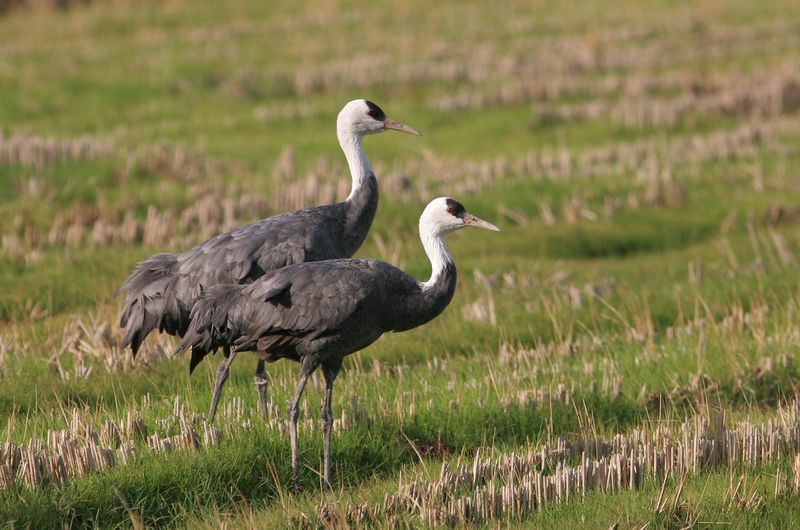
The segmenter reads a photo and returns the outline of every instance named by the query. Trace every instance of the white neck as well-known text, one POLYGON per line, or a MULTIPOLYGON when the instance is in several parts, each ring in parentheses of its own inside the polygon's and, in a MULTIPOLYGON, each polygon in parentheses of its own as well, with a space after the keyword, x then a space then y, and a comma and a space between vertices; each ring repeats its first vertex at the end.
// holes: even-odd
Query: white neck
POLYGON ((446 269, 448 264, 453 264, 453 260, 444 241, 442 234, 429 224, 420 223, 420 237, 426 253, 431 263, 432 273, 429 280, 421 283, 423 290, 428 289, 435 285, 446 269))
POLYGON ((352 180, 352 186, 351 191, 346 200, 349 201, 355 196, 369 175, 374 173, 371 165, 363 149, 363 136, 355 133, 348 129, 342 128, 337 128, 337 135, 342 149, 346 157, 351 174, 352 180))

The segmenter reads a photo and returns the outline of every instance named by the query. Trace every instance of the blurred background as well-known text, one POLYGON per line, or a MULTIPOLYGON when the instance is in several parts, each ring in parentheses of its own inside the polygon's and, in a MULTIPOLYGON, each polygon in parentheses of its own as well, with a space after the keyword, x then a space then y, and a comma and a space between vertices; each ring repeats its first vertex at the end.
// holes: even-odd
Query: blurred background
MULTIPOLYGON (((207 446, 202 419, 217 358, 188 378, 185 359, 169 360, 173 339, 151 335, 136 363, 119 346, 116 289, 138 261, 156 252, 185 250, 220 232, 280 212, 344 199, 351 182, 335 134, 335 115, 348 100, 366 97, 391 116, 422 131, 421 138, 392 134, 368 138, 364 145, 380 179, 381 203, 370 236, 356 256, 386 259, 424 280, 430 271, 415 230, 420 211, 431 198, 447 194, 502 228, 501 234, 454 234, 449 243, 461 274, 456 299, 443 316, 421 330, 386 338, 346 362, 337 398, 339 479, 355 506, 394 491, 398 476, 487 445, 510 451, 589 429, 611 435, 647 425, 646 418, 669 416, 671 427, 700 413, 708 422, 723 409, 732 417, 770 419, 793 397, 799 376, 792 360, 799 341, 796 322, 799 239, 800 23, 796 2, 741 0, 577 2, 416 0, 364 2, 330 0, 110 2, 0 0, 0 421, 8 442, 25 448, 61 429, 81 448, 108 423, 120 422, 120 437, 98 437, 115 458, 113 465, 27 479, 17 460, 0 453, 0 507, 5 519, 47 526, 67 520, 74 525, 226 524, 281 527, 324 504, 312 469, 307 470, 308 496, 280 503, 289 445, 279 422, 296 373, 290 364, 271 366, 274 409, 268 427, 255 415, 250 360, 239 359, 227 389, 221 448, 170 456, 157 441, 194 428, 207 446), (123 465, 128 457, 142 463, 137 472, 123 465)), ((522 519, 531 525, 648 521, 660 482, 653 481, 621 507, 604 498, 522 519)), ((757 510, 726 511, 725 477, 701 478, 718 496, 699 502, 701 482, 686 487, 695 515, 743 524, 758 523, 757 510)), ((790 459, 782 453, 752 483, 775 494, 761 503, 789 521, 797 509, 779 499, 775 476, 791 477, 790 459)), ((306 400, 308 462, 321 451, 311 420, 318 417, 316 385, 306 400)), ((33 446, 52 458, 55 441, 33 446)), ((398 520, 421 525, 413 513, 398 520)))

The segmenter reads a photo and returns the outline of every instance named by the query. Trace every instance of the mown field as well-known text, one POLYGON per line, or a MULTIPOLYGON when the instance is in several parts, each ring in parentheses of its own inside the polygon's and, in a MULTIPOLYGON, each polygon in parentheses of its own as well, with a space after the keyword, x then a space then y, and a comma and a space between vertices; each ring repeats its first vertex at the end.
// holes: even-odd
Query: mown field
POLYGON ((794 1, 720 0, 598 3, 421 1, 391 2, 238 0, 226 2, 98 2, 61 9, 21 7, 0 15, 0 522, 3 527, 66 527, 317 528, 372 527, 795 528, 800 526, 800 263, 800 21, 794 1), (442 316, 419 330, 388 336, 347 359, 334 394, 333 492, 320 488, 322 376, 316 373, 303 402, 300 432, 303 492, 292 493, 285 404, 295 385, 298 366, 285 362, 269 365, 268 417, 258 415, 250 354, 237 357, 215 426, 205 421, 218 354, 188 376, 188 358, 172 358, 173 338, 151 335, 135 362, 120 346, 116 289, 138 261, 156 252, 184 250, 219 232, 272 214, 344 198, 351 184, 335 135, 335 117, 344 103, 360 96, 376 102, 391 116, 423 131, 421 138, 389 133, 364 141, 381 184, 381 203, 370 236, 357 255, 385 259, 425 280, 430 268, 416 234, 417 217, 430 198, 449 194, 502 232, 462 231, 448 239, 460 273, 455 299, 442 316))

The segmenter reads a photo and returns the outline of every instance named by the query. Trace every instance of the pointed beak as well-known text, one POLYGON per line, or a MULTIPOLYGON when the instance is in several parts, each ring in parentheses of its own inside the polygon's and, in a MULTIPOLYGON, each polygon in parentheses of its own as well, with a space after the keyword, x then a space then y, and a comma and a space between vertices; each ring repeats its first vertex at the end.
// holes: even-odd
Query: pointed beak
POLYGON ((387 117, 383 121, 384 125, 386 129, 391 129, 410 134, 414 135, 421 136, 421 133, 417 130, 409 126, 399 122, 391 118, 387 117))
POLYGON ((498 227, 469 213, 465 213, 463 218, 465 225, 472 226, 494 231, 500 231, 498 227))

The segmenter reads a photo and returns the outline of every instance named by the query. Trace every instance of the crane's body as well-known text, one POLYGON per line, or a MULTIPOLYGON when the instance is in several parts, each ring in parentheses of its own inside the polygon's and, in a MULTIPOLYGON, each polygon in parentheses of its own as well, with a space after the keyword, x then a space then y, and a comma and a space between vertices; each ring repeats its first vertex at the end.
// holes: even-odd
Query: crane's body
POLYGON ((311 261, 318 261, 352 255, 364 241, 377 209, 378 199, 378 186, 376 178, 371 173, 355 195, 345 202, 305 209, 268 218, 217 236, 181 254, 164 253, 155 255, 139 263, 121 288, 128 291, 120 323, 126 330, 124 341, 136 353, 145 337, 154 329, 182 337, 187 329, 192 308, 202 289, 222 283, 247 284, 271 271, 289 265, 311 261))
MULTIPOLYGON (((352 179, 351 192, 343 202, 290 212, 265 219, 217 236, 183 253, 164 253, 155 255, 139 263, 120 289, 127 291, 119 324, 125 329, 124 346, 130 345, 135 356, 147 335, 154 329, 182 337, 188 328, 192 308, 203 290, 221 283, 247 284, 273 270, 289 265, 304 262, 349 257, 360 247, 368 233, 378 205, 378 183, 371 165, 363 149, 363 136, 391 129, 418 135, 417 131, 388 117, 377 105, 365 100, 354 100, 345 105, 337 119, 337 136, 348 163, 352 179)), ((209 416, 213 420, 221 392, 228 375, 233 358, 225 348, 226 359, 218 368, 209 416)), ((259 393, 259 404, 264 411, 266 402, 265 391, 266 377, 263 360, 258 362, 255 379, 259 393)))
POLYGON ((221 285, 210 288, 206 297, 214 302, 202 305, 208 313, 197 312, 194 318, 212 325, 205 333, 205 342, 193 349, 192 369, 200 362, 205 354, 220 347, 229 346, 238 351, 253 351, 269 363, 284 358, 299 361, 311 357, 316 365, 330 359, 340 358, 366 347, 386 332, 407 330, 426 323, 442 312, 452 299, 456 284, 456 267, 449 267, 439 282, 429 290, 403 271, 387 263, 369 259, 343 259, 294 265, 271 272, 259 281, 245 286, 221 285))
POLYGON ((326 379, 326 392, 323 413, 325 450, 324 461, 324 480, 329 482, 331 399, 333 382, 346 356, 371 344, 386 332, 412 329, 432 320, 444 310, 454 295, 457 277, 456 268, 443 240, 444 233, 469 225, 496 230, 494 226, 466 212, 461 204, 449 198, 438 198, 427 206, 420 220, 420 237, 432 265, 432 277, 426 282, 419 282, 402 270, 384 262, 367 259, 343 259, 293 265, 268 273, 249 285, 218 285, 210 289, 194 307, 191 324, 177 351, 192 350, 192 369, 209 353, 220 347, 233 348, 232 355, 240 351, 253 351, 262 359, 270 361, 286 358, 301 362, 301 378, 290 406, 293 476, 297 484, 297 449, 296 426, 299 413, 298 403, 307 379, 316 368, 321 366, 326 379))

